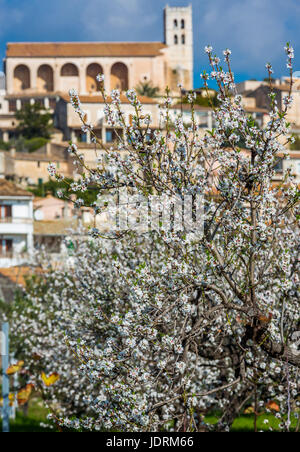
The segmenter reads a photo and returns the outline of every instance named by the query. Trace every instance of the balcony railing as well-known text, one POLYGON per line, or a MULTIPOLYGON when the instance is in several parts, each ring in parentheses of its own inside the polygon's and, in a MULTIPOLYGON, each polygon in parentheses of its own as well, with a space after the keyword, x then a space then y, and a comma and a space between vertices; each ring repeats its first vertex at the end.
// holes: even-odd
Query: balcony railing
POLYGON ((0 259, 7 258, 11 259, 15 257, 16 257, 12 251, 8 251, 6 252, 0 251, 0 259))
POLYGON ((0 251, 0 259, 10 259, 15 261, 16 262, 21 262, 25 260, 28 260, 31 256, 31 254, 27 251, 18 252, 16 251, 11 250, 5 251, 1 250, 3 251, 0 251))
POLYGON ((33 222, 33 219, 29 218, 13 217, 3 217, 5 218, 0 218, 0 223, 5 223, 22 224, 29 224, 33 222))

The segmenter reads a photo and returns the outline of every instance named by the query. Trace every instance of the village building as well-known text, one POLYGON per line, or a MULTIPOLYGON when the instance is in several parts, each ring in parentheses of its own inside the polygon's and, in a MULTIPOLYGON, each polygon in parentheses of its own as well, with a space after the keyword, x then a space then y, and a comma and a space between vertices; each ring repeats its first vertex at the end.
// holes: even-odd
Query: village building
POLYGON ((167 85, 172 91, 178 92, 177 84, 181 83, 186 89, 193 89, 193 44, 192 21, 192 7, 174 7, 166 6, 164 10, 164 42, 43 42, 7 43, 5 63, 6 85, 6 91, 9 96, 22 93, 31 93, 33 97, 38 93, 47 93, 68 92, 70 88, 74 88, 82 95, 96 94, 100 86, 95 77, 102 72, 105 77, 104 85, 108 92, 113 89, 124 91, 130 88, 135 88, 139 83, 150 82, 163 92, 167 85))
POLYGON ((48 142, 45 146, 34 152, 18 152, 14 149, 7 151, 0 151, 0 176, 17 183, 23 186, 38 185, 49 180, 48 166, 50 161, 53 162, 64 177, 72 179, 76 178, 77 172, 74 165, 72 156, 67 152, 68 142, 52 143, 48 142))
MULTIPOLYGON (((263 109, 270 110, 270 96, 269 98, 270 90, 269 83, 265 81, 247 80, 237 84, 237 92, 242 95, 242 99, 244 107, 263 109)), ((286 118, 288 122, 290 122, 294 133, 299 133, 300 125, 300 81, 298 77, 293 80, 292 94, 293 100, 292 107, 288 109, 286 118)), ((272 82, 272 90, 274 93, 279 111, 283 111, 285 107, 284 98, 289 95, 290 89, 289 80, 285 78, 281 79, 277 79, 272 82)))
MULTIPOLYGON (((5 82, 5 91, 0 91, 0 141, 7 143, 18 137, 16 112, 27 104, 39 103, 53 115, 55 129, 51 139, 52 144, 64 144, 67 148, 67 142, 86 143, 87 154, 91 137, 81 129, 81 124, 70 103, 68 91, 72 88, 77 90, 81 98, 82 106, 94 128, 96 135, 105 143, 114 143, 115 133, 109 125, 104 122, 104 103, 99 91, 97 75, 103 73, 105 77, 104 86, 108 93, 113 89, 120 90, 126 118, 129 123, 134 112, 124 94, 126 90, 148 83, 159 89, 158 96, 164 93, 166 86, 170 87, 172 95, 178 96, 180 92, 179 84, 188 90, 193 89, 193 50, 192 7, 171 7, 167 5, 164 10, 164 40, 151 42, 31 42, 8 43, 4 62, 5 82)), ((38 179, 44 179, 44 160, 35 153, 32 158, 28 155, 24 156, 23 163, 19 164, 20 159, 16 154, 11 158, 3 158, 10 167, 11 159, 15 161, 14 170, 21 181, 26 180, 29 167, 33 170, 31 180, 36 180, 34 166, 38 161, 41 175, 38 179), (31 161, 36 157, 36 162, 31 161)), ((153 122, 152 127, 157 129, 159 122, 159 114, 157 106, 159 98, 140 97, 145 113, 150 113, 153 122)), ((66 174, 70 168, 63 167, 62 174, 66 174)), ((57 160, 48 154, 49 160, 57 160)))
POLYGON ((39 221, 46 220, 51 220, 71 218, 73 216, 74 206, 72 202, 60 199, 51 195, 51 193, 47 193, 46 197, 35 197, 33 203, 34 219, 39 221))
MULTIPOLYGON (((88 122, 93 123, 94 132, 103 145, 113 145, 117 138, 117 133, 124 133, 121 127, 117 132, 105 120, 103 99, 99 92, 99 83, 96 78, 99 73, 105 74, 104 85, 108 93, 113 89, 119 89, 126 122, 131 125, 134 111, 125 95, 126 90, 147 82, 159 88, 159 97, 164 91, 165 87, 169 86, 174 100, 170 115, 173 122, 181 114, 185 124, 189 124, 191 120, 190 104, 179 104, 179 94, 186 93, 193 88, 193 48, 192 7, 171 7, 167 5, 164 10, 164 42, 46 42, 8 43, 4 64, 5 80, 4 74, 0 74, 0 141, 4 142, 0 151, 0 175, 24 186, 41 184, 49 179, 48 168, 49 161, 55 163, 58 170, 65 178, 76 179, 78 175, 74 160, 67 150, 70 141, 75 142, 89 167, 96 167, 95 146, 92 142, 90 132, 82 129, 81 121, 71 105, 68 92, 71 88, 75 88, 80 96, 82 109, 86 112, 88 122), (34 152, 24 149, 18 151, 10 145, 18 137, 16 111, 28 104, 39 103, 53 115, 54 127, 51 137, 51 141, 34 152), (5 150, 9 143, 10 150, 5 150)), ((260 127, 265 126, 269 119, 268 112, 269 108, 268 87, 265 81, 248 80, 237 84, 237 91, 242 94, 244 108, 255 120, 260 127)), ((152 98, 139 96, 145 114, 150 114, 152 122, 151 127, 153 131, 161 126, 158 105, 161 97, 152 98)), ((195 105, 195 118, 203 133, 214 126, 213 113, 210 107, 195 105)), ((294 88, 294 103, 288 118, 291 122, 296 133, 300 130, 300 93, 296 82, 294 88)), ((284 96, 288 94, 286 81, 280 80, 273 83, 279 108, 283 106, 284 96)), ((199 94, 203 97, 207 93, 199 88, 199 94)), ((97 150, 97 156, 101 155, 101 150, 97 150)), ((298 175, 298 164, 294 168, 298 175)), ((214 95, 214 91, 210 90, 210 95, 214 95)))
MULTIPOLYGON (((203 134, 207 129, 211 130, 215 126, 215 122, 213 116, 213 108, 211 107, 199 105, 193 105, 194 114, 194 118, 196 123, 199 127, 203 129, 203 134)), ((178 103, 171 106, 170 111, 170 116, 173 122, 180 116, 182 116, 184 124, 188 125, 192 122, 191 104, 180 104, 178 103)), ((244 106, 245 112, 252 116, 260 127, 265 126, 269 119, 268 110, 265 108, 258 108, 260 107, 246 105, 244 106)))
POLYGON ((22 264, 28 260, 33 249, 33 194, 0 177, 0 267, 8 267, 22 264))
MULTIPOLYGON (((69 96, 65 94, 61 94, 58 99, 55 114, 55 126, 60 128, 63 134, 63 139, 66 141, 71 140, 76 143, 91 143, 91 137, 89 133, 82 131, 82 124, 78 115, 70 103, 69 96)), ((104 111, 105 104, 102 95, 88 95, 80 96, 81 106, 87 115, 87 121, 93 125, 93 130, 97 137, 100 138, 103 144, 112 144, 116 139, 116 133, 114 128, 108 124, 105 118, 104 111)), ((155 128, 159 128, 159 112, 157 99, 143 96, 138 96, 143 108, 143 115, 149 114, 151 118, 151 127, 155 128)), ((128 125, 132 124, 132 119, 135 114, 134 108, 123 93, 120 98, 125 121, 128 125)))

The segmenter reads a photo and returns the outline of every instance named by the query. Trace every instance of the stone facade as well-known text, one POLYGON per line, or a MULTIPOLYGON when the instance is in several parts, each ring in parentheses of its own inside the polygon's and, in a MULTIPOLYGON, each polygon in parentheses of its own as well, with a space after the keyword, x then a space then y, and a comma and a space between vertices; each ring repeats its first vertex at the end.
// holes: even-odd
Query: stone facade
POLYGON ((75 178, 77 174, 73 163, 73 159, 67 151, 68 144, 66 141, 61 143, 48 143, 37 151, 33 152, 16 152, 14 148, 9 151, 0 151, 0 177, 4 177, 24 186, 35 185, 49 180, 48 166, 50 161, 56 164, 59 171, 67 178, 75 178))

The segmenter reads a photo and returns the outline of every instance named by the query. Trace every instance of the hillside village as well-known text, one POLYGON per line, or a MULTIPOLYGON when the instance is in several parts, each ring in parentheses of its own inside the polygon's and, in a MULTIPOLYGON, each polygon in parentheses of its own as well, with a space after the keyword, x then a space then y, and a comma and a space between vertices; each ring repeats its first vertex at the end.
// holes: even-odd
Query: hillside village
POLYGON ((0 432, 53 432, 102 433, 103 448, 119 446, 132 450, 162 446, 200 449, 198 433, 229 432, 300 432, 300 244, 300 72, 298 65, 300 2, 283 3, 279 1, 213 1, 179 0, 150 2, 146 0, 54 0, 47 2, 0 1, 2 67, 0 77, 0 432))
MULTIPOLYGON (((133 43, 129 42, 110 42, 7 43, 4 70, 0 83, 0 267, 5 269, 5 279, 10 277, 7 269, 11 268, 11 275, 15 275, 15 268, 30 265, 33 250, 45 245, 58 260, 65 251, 64 239, 71 228, 76 228, 80 222, 89 225, 93 223, 92 212, 75 209, 72 202, 59 199, 54 191, 42 190, 38 196, 34 191, 48 182, 49 176, 47 169, 49 162, 54 162, 62 175, 73 181, 78 175, 72 156, 67 151, 70 140, 75 143, 87 162, 92 165, 94 161, 94 147, 89 132, 83 131, 69 99, 68 89, 74 88, 78 91, 83 108, 87 113, 88 119, 94 126, 94 131, 104 144, 113 145, 116 140, 115 131, 105 120, 103 99, 99 94, 99 83, 96 77, 101 72, 105 77, 105 89, 109 92, 113 89, 120 90, 124 110, 128 123, 132 121, 133 110, 125 95, 126 90, 139 87, 155 87, 154 91, 145 90, 139 97, 145 113, 151 113, 153 130, 160 128, 159 105, 162 101, 165 87, 169 85, 172 102, 171 109, 172 121, 181 114, 186 124, 191 123, 191 109, 189 103, 182 103, 182 97, 193 88, 193 36, 191 7, 166 7, 164 11, 164 42, 133 43), (36 105, 51 114, 53 125, 50 138, 33 151, 23 144, 20 149, 17 113, 29 105, 36 105)), ((262 127, 269 121, 269 88, 266 81, 246 80, 237 85, 237 91, 242 97, 245 110, 262 127)), ((196 121, 204 132, 213 127, 213 109, 203 101, 206 95, 204 90, 197 90, 197 101, 195 107, 196 121)), ((282 170, 291 167, 295 180, 300 181, 300 151, 295 146, 290 153, 290 160, 283 159, 278 166, 274 183, 280 181, 282 170)), ((291 122, 295 135, 300 134, 300 80, 295 79, 293 96, 294 102, 287 119, 291 122)), ((274 80, 273 84, 279 108, 283 107, 283 98, 288 94, 289 86, 285 78, 274 80)))

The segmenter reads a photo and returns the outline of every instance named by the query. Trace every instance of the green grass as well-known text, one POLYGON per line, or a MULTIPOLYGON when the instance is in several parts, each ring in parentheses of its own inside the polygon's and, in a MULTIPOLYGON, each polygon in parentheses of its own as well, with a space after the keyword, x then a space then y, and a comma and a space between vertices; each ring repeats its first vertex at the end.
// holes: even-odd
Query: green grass
MULTIPOLYGON (((274 415, 265 413, 258 416, 257 421, 257 430, 266 432, 270 431, 270 426, 274 432, 281 432, 279 425, 282 421, 281 419, 277 419, 274 415), (264 421, 266 418, 269 422, 265 424, 264 421)), ((234 422, 230 430, 232 432, 254 432, 254 414, 244 414, 237 418, 234 422)), ((217 422, 217 416, 208 416, 205 418, 205 422, 213 424, 217 422)), ((294 431, 297 425, 297 419, 294 417, 292 417, 290 431, 294 431)))
MULTIPOLYGON (((43 405, 41 399, 34 399, 30 405, 29 404, 28 414, 26 417, 23 413, 21 409, 17 411, 15 420, 10 419, 10 432, 54 432, 55 430, 51 426, 47 418, 48 411, 43 405), (41 427, 40 423, 48 424, 50 427, 41 427)), ((2 422, 0 418, 0 431, 2 431, 2 422)))
MULTIPOLYGON (((11 420, 10 423, 10 432, 54 432, 55 430, 50 428, 42 427, 40 426, 40 422, 45 422, 44 419, 37 419, 29 417, 25 417, 22 413, 17 413, 16 418, 15 420, 11 420)), ((2 430, 2 423, 0 423, 1 428, 2 430)))
MULTIPOLYGON (((23 414, 22 410, 18 410, 15 421, 10 420, 10 432, 56 432, 57 428, 51 428, 52 424, 47 419, 48 412, 40 399, 34 398, 30 403, 27 417, 23 414), (50 426, 48 427, 40 426, 40 423, 47 424, 50 426)), ((254 414, 244 414, 235 420, 231 428, 230 432, 254 432, 254 414)), ((281 421, 271 414, 264 413, 259 416, 258 415, 257 424, 258 431, 269 431, 270 426, 274 432, 280 431, 279 424, 281 421), (269 424, 263 424, 265 419, 269 420, 269 424)), ((210 416, 206 416, 205 422, 213 424, 217 422, 217 416, 212 415, 210 416)), ((291 431, 295 430, 298 420, 292 417, 291 431)), ((2 429, 2 423, 0 418, 0 432, 2 429)))

